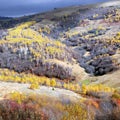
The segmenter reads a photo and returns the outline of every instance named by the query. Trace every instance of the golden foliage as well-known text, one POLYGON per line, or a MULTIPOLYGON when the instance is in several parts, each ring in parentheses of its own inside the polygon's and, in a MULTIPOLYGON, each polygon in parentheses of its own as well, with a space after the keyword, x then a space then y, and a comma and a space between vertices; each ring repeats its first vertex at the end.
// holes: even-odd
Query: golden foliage
POLYGON ((87 85, 82 85, 82 92, 85 94, 90 91, 93 92, 114 92, 115 90, 115 89, 101 84, 96 84, 98 85, 91 85, 85 86, 87 85))
MULTIPOLYGON (((30 84, 30 89, 38 89, 40 85, 45 85, 55 87, 62 87, 62 83, 61 82, 57 82, 57 79, 53 78, 50 78, 42 76, 37 76, 33 74, 29 74, 21 73, 20 74, 12 70, 4 69, 0 69, 0 81, 11 82, 26 83, 30 83, 31 85, 30 84)), ((63 88, 75 91, 80 91, 80 86, 78 84, 72 83, 64 83, 63 86, 63 88)))
POLYGON ((36 81, 36 83, 32 83, 30 86, 30 89, 36 90, 34 89, 39 89, 39 85, 36 81))
POLYGON ((20 104, 26 99, 26 95, 22 93, 14 91, 14 93, 13 91, 10 95, 10 99, 15 101, 19 103, 20 104))

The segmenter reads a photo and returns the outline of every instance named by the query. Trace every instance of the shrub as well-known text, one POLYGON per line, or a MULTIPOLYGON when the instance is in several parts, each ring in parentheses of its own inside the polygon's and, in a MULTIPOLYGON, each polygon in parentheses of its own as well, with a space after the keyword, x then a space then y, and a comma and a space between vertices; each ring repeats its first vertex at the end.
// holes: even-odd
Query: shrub
POLYGON ((85 95, 87 92, 97 92, 95 93, 99 92, 103 92, 108 93, 109 92, 113 93, 115 90, 115 89, 101 84, 93 85, 89 85, 87 86, 83 84, 82 87, 82 91, 85 95))
POLYGON ((21 104, 21 105, 14 101, 9 100, 7 101, 0 102, 0 119, 3 120, 48 120, 48 119, 47 115, 40 110, 40 107, 39 109, 35 109, 38 107, 32 103, 25 104, 21 104))
POLYGON ((120 99, 120 94, 116 92, 114 92, 112 96, 112 98, 119 99, 120 99))
POLYGON ((13 91, 10 95, 10 99, 14 101, 15 101, 20 104, 26 99, 26 95, 22 93, 14 91, 14 93, 13 91))
POLYGON ((56 82, 55 78, 54 80, 53 78, 50 82, 51 86, 54 87, 57 85, 56 82))
POLYGON ((120 107, 116 107, 113 111, 113 114, 112 115, 115 120, 120 120, 120 107))
POLYGON ((93 114, 92 115, 91 113, 89 117, 88 114, 89 110, 88 112, 86 108, 85 110, 85 108, 81 106, 82 105, 78 103, 76 104, 71 104, 66 106, 65 109, 66 113, 63 117, 62 120, 93 120, 94 117, 93 114))
POLYGON ((30 89, 34 89, 32 90, 37 89, 39 88, 39 84, 37 83, 33 83, 30 85, 30 89))
MULTIPOLYGON (((16 92, 14 92, 6 97, 7 99, 3 101, 0 102, 0 116, 2 119, 3 120, 49 120, 53 119, 56 120, 93 120, 94 114, 84 107, 83 104, 80 102, 65 104, 64 103, 60 101, 55 98, 48 97, 44 95, 41 96, 37 94, 32 94, 26 95, 22 93, 16 92), (20 103, 19 101, 20 99, 20 103)), ((97 106, 96 103, 93 103, 94 106, 97 106)))

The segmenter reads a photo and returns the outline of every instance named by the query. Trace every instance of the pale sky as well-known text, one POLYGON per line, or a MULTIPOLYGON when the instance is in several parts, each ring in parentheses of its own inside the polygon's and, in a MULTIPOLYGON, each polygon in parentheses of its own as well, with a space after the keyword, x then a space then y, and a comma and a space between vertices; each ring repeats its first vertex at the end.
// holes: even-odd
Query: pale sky
POLYGON ((47 11, 52 9, 56 7, 62 7, 74 5, 78 5, 87 4, 99 2, 110 1, 108 0, 0 0, 0 16, 19 16, 31 14, 36 13, 47 11))

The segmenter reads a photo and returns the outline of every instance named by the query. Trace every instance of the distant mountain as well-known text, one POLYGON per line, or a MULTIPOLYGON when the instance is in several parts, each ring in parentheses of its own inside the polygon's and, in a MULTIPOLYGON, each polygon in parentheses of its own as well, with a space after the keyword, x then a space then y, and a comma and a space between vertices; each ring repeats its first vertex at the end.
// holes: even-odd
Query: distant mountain
POLYGON ((13 18, 11 17, 4 17, 0 16, 0 20, 8 20, 13 18))
MULTIPOLYGON (((54 10, 46 12, 42 13, 39 13, 31 15, 25 15, 21 17, 15 17, 17 18, 13 17, 15 18, 11 17, 6 17, 0 16, 0 29, 3 28, 1 29, 5 29, 13 27, 17 24, 24 22, 31 21, 31 20, 39 22, 40 21, 44 18, 40 17, 44 15, 42 14, 48 14, 46 13, 50 14, 48 13, 51 12, 58 11, 64 9, 62 10, 69 8, 67 9, 71 8, 69 7, 64 8, 54 7, 54 10)), ((96 2, 100 2, 102 3, 93 4, 93 1, 92 4, 80 6, 79 4, 78 6, 79 8, 84 10, 87 9, 94 7, 99 6, 99 7, 109 5, 107 6, 114 4, 112 5, 116 5, 115 3, 117 2, 118 5, 120 1, 116 0, 115 1, 111 0, 111 2, 107 0, 100 0, 102 1, 98 1, 96 2), (107 1, 109 2, 106 2, 107 1)), ((88 0, 89 2, 90 4, 90 0, 88 0)), ((54 16, 52 16, 53 18, 54 20, 54 16)), ((85 4, 87 4, 86 2, 85 4)))
POLYGON ((62 8, 67 6, 80 5, 94 4, 96 3, 109 1, 107 0, 19 0, 21 1, 12 0, 10 3, 6 5, 6 3, 10 0, 0 0, 0 16, 8 16, 17 17, 25 15, 28 15, 36 13, 45 12, 51 10, 53 10, 55 8, 59 8, 63 7, 62 8))

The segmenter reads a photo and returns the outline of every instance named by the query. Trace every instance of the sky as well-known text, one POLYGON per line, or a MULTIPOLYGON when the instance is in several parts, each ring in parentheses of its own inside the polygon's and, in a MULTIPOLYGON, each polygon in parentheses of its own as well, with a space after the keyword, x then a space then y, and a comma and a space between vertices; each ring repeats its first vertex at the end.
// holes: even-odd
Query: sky
POLYGON ((27 15, 31 14, 38 13, 51 10, 55 8, 64 7, 66 6, 77 5, 90 4, 100 2, 110 1, 108 0, 0 0, 0 16, 18 17, 20 16, 27 15))

